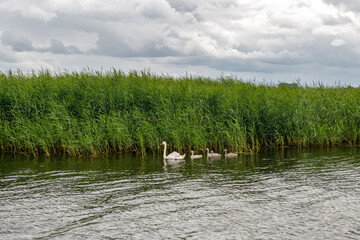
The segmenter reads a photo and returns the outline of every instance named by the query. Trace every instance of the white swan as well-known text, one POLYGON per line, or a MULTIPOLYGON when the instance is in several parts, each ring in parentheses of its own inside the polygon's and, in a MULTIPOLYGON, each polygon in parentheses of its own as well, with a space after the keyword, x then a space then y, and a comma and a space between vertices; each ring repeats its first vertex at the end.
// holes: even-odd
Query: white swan
POLYGON ((199 159, 203 157, 202 155, 194 155, 194 151, 192 149, 191 154, 191 159, 199 159))
POLYGON ((224 149, 225 154, 225 158, 233 158, 238 157, 238 154, 236 153, 227 153, 227 149, 224 149))
POLYGON ((213 150, 210 154, 209 152, 209 148, 206 148, 207 154, 207 158, 220 158, 221 156, 222 155, 218 153, 214 153, 213 150))
POLYGON ((179 155, 181 154, 175 151, 170 154, 166 156, 167 143, 164 141, 159 145, 164 145, 164 149, 163 158, 166 159, 170 159, 181 160, 185 159, 186 153, 183 155, 179 155))

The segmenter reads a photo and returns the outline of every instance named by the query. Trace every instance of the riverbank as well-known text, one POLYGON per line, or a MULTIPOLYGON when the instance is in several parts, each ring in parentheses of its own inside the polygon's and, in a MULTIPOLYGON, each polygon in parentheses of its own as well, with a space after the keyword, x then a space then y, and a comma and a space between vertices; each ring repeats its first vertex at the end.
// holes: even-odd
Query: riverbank
POLYGON ((115 70, 108 72, 68 72, 53 74, 47 71, 30 74, 8 72, 0 74, 0 147, 3 152, 22 152, 35 155, 64 153, 74 155, 93 155, 134 151, 141 154, 147 151, 161 151, 160 144, 165 139, 173 150, 186 151, 209 148, 220 150, 225 148, 238 152, 253 152, 268 148, 327 146, 347 144, 355 145, 359 143, 360 111, 360 89, 348 87, 300 86, 296 84, 264 85, 244 82, 226 77, 217 79, 187 76, 178 78, 163 75, 159 76, 146 71, 125 73, 115 70))

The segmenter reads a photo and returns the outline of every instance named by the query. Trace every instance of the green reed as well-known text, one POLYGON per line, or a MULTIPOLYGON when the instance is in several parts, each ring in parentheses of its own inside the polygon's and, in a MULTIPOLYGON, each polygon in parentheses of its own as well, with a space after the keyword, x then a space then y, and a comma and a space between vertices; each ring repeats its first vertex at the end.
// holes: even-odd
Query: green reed
POLYGON ((49 73, 49 71, 27 74, 20 72, 0 73, 0 147, 2 151, 30 153, 36 155, 43 153, 47 155, 61 153, 80 155, 87 154, 92 155, 121 152, 136 152, 142 154, 149 151, 161 151, 159 144, 165 139, 172 149, 180 151, 203 150, 207 147, 218 150, 227 148, 237 152, 254 151, 269 148, 328 146, 344 144, 358 144, 360 133, 360 89, 347 87, 301 86, 294 84, 269 85, 249 83, 227 77, 213 79, 193 76, 175 77, 153 74, 148 71, 134 71, 127 73, 115 70, 104 72, 87 70, 80 72, 49 73))

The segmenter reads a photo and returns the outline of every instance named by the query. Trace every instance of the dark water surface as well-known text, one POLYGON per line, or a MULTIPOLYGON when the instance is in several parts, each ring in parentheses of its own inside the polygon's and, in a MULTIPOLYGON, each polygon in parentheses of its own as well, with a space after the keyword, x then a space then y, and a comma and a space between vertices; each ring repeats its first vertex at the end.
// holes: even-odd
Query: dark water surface
POLYGON ((169 161, 164 165, 163 160, 157 156, 149 155, 145 161, 136 156, 114 156, 107 158, 65 158, 35 159, 27 157, 0 156, 0 239, 360 239, 360 148, 337 148, 329 150, 318 150, 302 152, 292 151, 241 156, 235 159, 169 161))

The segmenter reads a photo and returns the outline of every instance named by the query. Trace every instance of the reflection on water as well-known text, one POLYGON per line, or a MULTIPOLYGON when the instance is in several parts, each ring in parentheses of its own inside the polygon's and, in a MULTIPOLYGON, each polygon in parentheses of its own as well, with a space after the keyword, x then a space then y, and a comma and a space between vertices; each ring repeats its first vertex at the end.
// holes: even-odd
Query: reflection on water
POLYGON ((209 160, 203 159, 163 162, 161 156, 149 155, 144 160, 136 156, 115 156, 104 158, 71 158, 35 159, 28 157, 17 157, 1 156, 0 161, 0 239, 178 239, 328 239, 358 239, 360 234, 360 187, 360 156, 358 148, 338 148, 330 150, 295 151, 242 155, 234 159, 219 159, 209 160))

